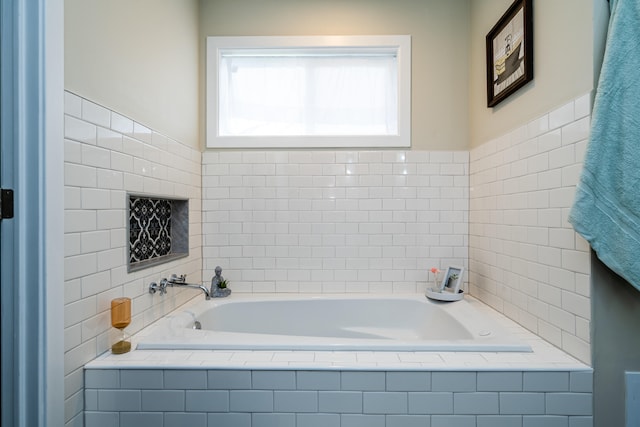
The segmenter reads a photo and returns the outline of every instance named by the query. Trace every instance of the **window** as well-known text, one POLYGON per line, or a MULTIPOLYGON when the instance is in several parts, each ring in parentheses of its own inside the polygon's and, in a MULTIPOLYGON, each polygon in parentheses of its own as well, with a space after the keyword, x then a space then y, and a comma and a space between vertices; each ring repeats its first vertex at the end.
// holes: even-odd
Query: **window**
POLYGON ((410 147, 410 36, 306 36, 302 37, 208 37, 207 45, 207 147, 243 147, 410 147))

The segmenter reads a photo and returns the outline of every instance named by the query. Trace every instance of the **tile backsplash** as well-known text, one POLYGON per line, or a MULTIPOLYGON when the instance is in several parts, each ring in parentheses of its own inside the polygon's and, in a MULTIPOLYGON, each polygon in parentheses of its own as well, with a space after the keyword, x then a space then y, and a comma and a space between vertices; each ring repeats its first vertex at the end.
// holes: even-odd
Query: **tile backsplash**
POLYGON ((588 245, 574 233, 566 219, 581 168, 589 128, 590 98, 587 94, 471 151, 335 150, 249 150, 199 151, 158 133, 114 111, 67 92, 65 96, 65 396, 67 425, 83 425, 83 366, 110 347, 109 301, 125 295, 133 299, 132 325, 126 330, 132 334, 200 293, 172 288, 164 298, 147 292, 148 284, 172 273, 187 274, 190 282, 208 281, 219 264, 234 292, 299 292, 314 293, 421 292, 433 282, 430 267, 465 266, 463 289, 585 363, 589 363, 589 331, 590 313, 588 245), (127 194, 188 200, 189 256, 128 274, 127 194))
POLYGON ((468 152, 381 151, 208 151, 203 154, 203 276, 212 277, 216 265, 220 265, 234 292, 424 292, 428 282, 430 266, 467 265, 468 205, 468 152))
POLYGON ((188 275, 190 281, 199 282, 201 278, 201 152, 147 128, 131 119, 66 91, 65 96, 65 259, 65 410, 67 425, 73 425, 83 417, 83 365, 110 348, 112 330, 110 326, 110 299, 125 296, 132 299, 132 323, 125 331, 134 333, 193 297, 199 295, 199 291, 171 289, 166 296, 149 295, 148 284, 174 273, 188 275), (132 273, 127 273, 129 240, 127 232, 129 193, 152 195, 157 198, 189 199, 189 256, 132 273))
POLYGON ((590 94, 587 94, 469 152, 470 162, 469 281, 472 294, 553 344, 586 363, 590 362, 590 257, 588 244, 574 232, 567 219, 582 166, 590 125, 590 94))

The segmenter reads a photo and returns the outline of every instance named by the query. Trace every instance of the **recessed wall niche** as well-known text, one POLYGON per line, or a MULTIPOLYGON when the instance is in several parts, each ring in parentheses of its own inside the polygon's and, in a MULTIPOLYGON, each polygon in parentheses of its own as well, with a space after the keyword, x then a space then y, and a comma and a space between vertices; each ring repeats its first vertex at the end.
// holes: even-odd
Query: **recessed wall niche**
POLYGON ((128 233, 129 237, 128 266, 128 271, 132 272, 187 256, 189 247, 188 238, 188 200, 182 199, 175 199, 134 194, 128 194, 128 233))

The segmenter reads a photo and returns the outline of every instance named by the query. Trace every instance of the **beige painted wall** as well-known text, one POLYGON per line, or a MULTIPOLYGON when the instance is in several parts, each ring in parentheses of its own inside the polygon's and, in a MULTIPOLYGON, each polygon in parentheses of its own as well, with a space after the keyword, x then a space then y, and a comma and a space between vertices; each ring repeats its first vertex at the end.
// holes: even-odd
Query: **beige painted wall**
POLYGON ((471 0, 471 43, 469 83, 470 87, 469 100, 470 147, 474 147, 516 128, 548 111, 590 91, 594 88, 594 46, 593 1, 577 0, 538 0, 534 2, 534 80, 494 108, 486 108, 485 36, 514 0, 471 0))
MULTIPOLYGON (((201 41, 207 36, 266 35, 373 35, 408 34, 412 36, 412 149, 463 150, 468 147, 468 86, 467 82, 469 26, 469 0, 233 0, 200 0, 201 10, 201 41)), ((201 122, 204 127, 204 108, 202 108, 201 122)), ((204 60, 204 47, 201 45, 201 53, 204 60)))
POLYGON ((65 88, 133 118, 145 125, 192 146, 202 146, 204 131, 204 102, 199 90, 204 87, 204 38, 208 35, 404 34, 412 35, 412 149, 463 150, 505 133, 549 110, 593 89, 593 2, 582 0, 537 0, 534 5, 535 58, 534 81, 493 109, 486 108, 485 53, 485 35, 513 0, 233 0, 141 0, 133 1, 65 0, 65 88))
POLYGON ((199 147, 198 104, 199 93, 198 80, 199 42, 198 31, 198 0, 65 0, 65 89, 127 116, 144 125, 190 146, 199 147))

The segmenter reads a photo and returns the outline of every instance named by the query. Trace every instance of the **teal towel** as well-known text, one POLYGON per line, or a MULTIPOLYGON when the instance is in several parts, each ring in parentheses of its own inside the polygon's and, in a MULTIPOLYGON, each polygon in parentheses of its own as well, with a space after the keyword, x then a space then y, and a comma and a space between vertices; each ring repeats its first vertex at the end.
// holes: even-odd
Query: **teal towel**
POLYGON ((581 178, 577 187, 576 198, 569 215, 569 219, 576 231, 588 241, 602 262, 640 290, 640 3, 636 0, 610 0, 610 18, 604 60, 594 102, 590 137, 581 178))

